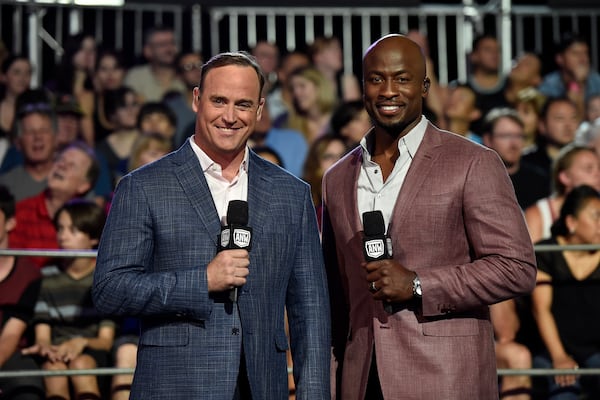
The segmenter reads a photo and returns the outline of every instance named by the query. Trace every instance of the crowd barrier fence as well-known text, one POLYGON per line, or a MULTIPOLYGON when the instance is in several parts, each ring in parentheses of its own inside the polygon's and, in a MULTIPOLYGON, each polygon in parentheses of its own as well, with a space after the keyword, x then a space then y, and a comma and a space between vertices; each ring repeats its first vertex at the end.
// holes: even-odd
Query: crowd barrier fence
MULTIPOLYGON (((110 375, 133 374, 135 369, 125 368, 98 368, 96 369, 68 370, 58 371, 27 370, 17 371, 0 371, 0 380, 17 377, 30 376, 63 376, 86 375, 110 375)), ((498 376, 520 376, 524 375, 531 376, 579 375, 600 375, 600 368, 559 369, 545 368, 534 368, 530 369, 497 369, 498 376)), ((37 256, 61 258, 82 257, 96 257, 97 253, 95 250, 78 250, 80 251, 66 250, 26 249, 0 249, 0 256, 37 256)), ((535 245, 533 249, 537 252, 553 252, 567 250, 595 250, 600 249, 600 245, 589 244, 587 245, 535 245)), ((292 369, 288 368, 288 373, 292 373, 292 369)))
POLYGON ((35 66, 34 87, 41 82, 46 58, 59 61, 63 53, 63 43, 68 35, 82 31, 93 34, 97 41, 140 59, 142 51, 143 31, 156 24, 173 26, 181 47, 201 52, 207 56, 225 50, 241 50, 250 48, 260 40, 268 40, 287 50, 299 48, 321 35, 334 35, 342 42, 345 72, 359 73, 362 55, 372 41, 384 34, 416 29, 428 35, 431 54, 440 83, 445 84, 455 79, 464 80, 468 72, 467 54, 470 52, 473 38, 477 33, 488 32, 496 35, 502 44, 502 64, 504 73, 510 69, 512 59, 525 50, 552 56, 561 33, 570 30, 577 31, 589 38, 592 65, 597 71, 599 66, 599 35, 600 7, 551 7, 547 5, 511 5, 511 0, 490 0, 485 4, 477 4, 471 0, 463 0, 461 4, 425 4, 409 7, 304 7, 228 6, 225 0, 222 5, 204 5, 187 2, 156 2, 126 1, 122 7, 87 7, 26 0, 16 1, 0 0, 0 15, 2 38, 6 41, 10 38, 10 48, 15 52, 27 53, 35 66))

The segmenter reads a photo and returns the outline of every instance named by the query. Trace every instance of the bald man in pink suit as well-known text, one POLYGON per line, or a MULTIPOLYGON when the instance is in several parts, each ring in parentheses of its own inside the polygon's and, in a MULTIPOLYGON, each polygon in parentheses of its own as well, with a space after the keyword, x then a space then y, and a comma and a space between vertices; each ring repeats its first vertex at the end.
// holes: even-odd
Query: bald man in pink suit
POLYGON ((384 399, 415 400, 485 400, 498 398, 493 334, 488 305, 530 292, 535 284, 536 269, 533 248, 509 178, 497 153, 449 132, 439 130, 422 116, 422 103, 430 88, 420 47, 403 35, 388 35, 375 42, 366 52, 363 62, 365 104, 374 125, 357 147, 328 171, 323 182, 324 213, 322 239, 330 289, 333 335, 332 394, 343 400, 384 399), (363 253, 363 212, 382 211, 387 234, 391 237, 393 253, 390 259, 366 262, 363 253))

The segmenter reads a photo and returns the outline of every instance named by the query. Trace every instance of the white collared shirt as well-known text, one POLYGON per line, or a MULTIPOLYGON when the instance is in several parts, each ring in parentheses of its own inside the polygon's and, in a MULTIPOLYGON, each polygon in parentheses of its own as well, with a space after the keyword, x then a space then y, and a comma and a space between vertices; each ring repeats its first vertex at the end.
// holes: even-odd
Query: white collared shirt
POLYGON ((223 226, 227 225, 226 217, 228 205, 231 200, 242 200, 247 201, 248 183, 248 164, 249 154, 248 147, 246 146, 243 159, 240 165, 238 173, 231 182, 223 177, 221 165, 213 161, 194 141, 194 135, 189 138, 193 150, 197 157, 205 177, 221 222, 223 226))
POLYGON ((379 210, 383 213, 387 232, 389 226, 391 215, 403 183, 414 156, 423 139, 428 121, 423 115, 418 124, 402 138, 398 142, 399 156, 390 175, 384 183, 380 166, 371 160, 371 155, 368 149, 369 140, 373 133, 369 133, 361 140, 360 144, 363 150, 363 159, 358 179, 357 196, 358 210, 362 220, 363 212, 379 210))

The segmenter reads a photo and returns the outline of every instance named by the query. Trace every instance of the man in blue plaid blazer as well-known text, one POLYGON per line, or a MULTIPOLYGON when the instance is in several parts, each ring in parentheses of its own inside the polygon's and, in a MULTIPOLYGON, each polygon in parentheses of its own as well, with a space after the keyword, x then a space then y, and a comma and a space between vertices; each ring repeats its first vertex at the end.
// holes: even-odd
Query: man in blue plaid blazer
POLYGON ((141 321, 141 333, 131 399, 288 399, 285 322, 283 313, 287 310, 297 399, 329 399, 330 334, 328 294, 315 214, 308 186, 278 167, 260 158, 247 147, 247 140, 261 114, 264 103, 261 93, 264 80, 255 60, 244 53, 223 53, 212 58, 204 65, 199 87, 194 89, 194 108, 197 113, 195 133, 179 150, 124 177, 119 183, 100 245, 93 289, 94 302, 100 311, 108 314, 138 316, 141 321), (247 200, 253 248, 217 251, 221 227, 225 224, 227 205, 230 200, 247 200), (238 287, 238 299, 233 303, 226 294, 234 287, 238 287))

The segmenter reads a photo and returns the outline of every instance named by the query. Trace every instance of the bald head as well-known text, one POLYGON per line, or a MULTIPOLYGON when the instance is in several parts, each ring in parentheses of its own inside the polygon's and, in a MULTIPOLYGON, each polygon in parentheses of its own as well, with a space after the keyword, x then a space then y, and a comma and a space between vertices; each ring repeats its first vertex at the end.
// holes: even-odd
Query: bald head
POLYGON ((414 59, 416 68, 420 67, 424 79, 426 75, 426 61, 421 47, 415 42, 404 35, 398 34, 390 34, 380 38, 371 45, 366 51, 363 58, 363 66, 371 57, 380 57, 384 54, 390 54, 414 59))
POLYGON ((382 37, 371 45, 365 53, 363 60, 363 75, 364 97, 365 106, 375 125, 376 131, 383 132, 396 138, 404 135, 420 121, 422 113, 422 104, 427 95, 429 88, 429 80, 426 76, 426 69, 425 58, 419 45, 403 35, 394 34, 382 37))

